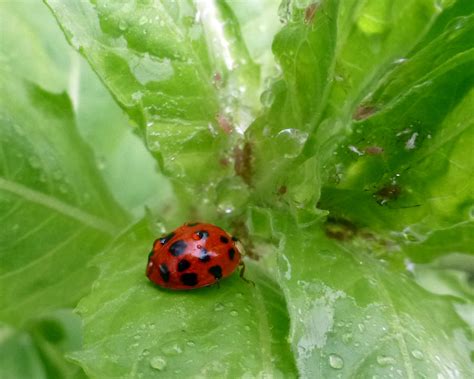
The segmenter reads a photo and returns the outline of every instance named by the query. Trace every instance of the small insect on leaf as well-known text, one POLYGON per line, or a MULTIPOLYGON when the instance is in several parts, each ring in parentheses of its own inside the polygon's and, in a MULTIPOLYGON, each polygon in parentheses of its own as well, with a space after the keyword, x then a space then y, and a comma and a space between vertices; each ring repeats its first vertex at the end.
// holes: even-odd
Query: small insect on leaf
POLYGON ((358 121, 363 120, 369 117, 377 111, 376 107, 372 105, 368 105, 367 104, 363 105, 360 105, 355 111, 352 116, 353 119, 358 121))
POLYGON ((383 187, 376 192, 375 191, 374 196, 377 201, 380 205, 383 205, 390 201, 395 200, 399 197, 402 191, 401 187, 399 185, 391 183, 383 187))
POLYGON ((320 5, 320 3, 313 3, 306 7, 304 14, 304 22, 307 24, 311 24, 313 21, 317 11, 319 9, 320 5))

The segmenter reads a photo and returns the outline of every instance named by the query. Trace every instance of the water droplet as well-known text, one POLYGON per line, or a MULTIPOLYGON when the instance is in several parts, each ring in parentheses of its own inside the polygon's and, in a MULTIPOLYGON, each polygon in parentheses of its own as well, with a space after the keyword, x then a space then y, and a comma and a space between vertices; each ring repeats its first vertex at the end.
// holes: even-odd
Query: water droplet
POLYGON ((361 156, 365 154, 362 152, 356 147, 352 145, 350 145, 348 146, 349 150, 353 152, 359 156, 361 156))
POLYGON ((190 340, 186 342, 187 346, 191 347, 195 346, 195 342, 192 341, 190 340))
POLYGON ((423 360, 424 356, 424 354, 419 350, 413 350, 412 352, 411 350, 411 354, 415 359, 422 360, 423 360))
POLYGON ((32 167, 35 168, 39 168, 41 165, 39 158, 35 156, 33 156, 29 158, 29 162, 32 167))
POLYGON ((167 362, 166 361, 163 357, 159 356, 154 356, 156 357, 152 357, 149 362, 151 367, 154 369, 162 371, 166 366, 167 362))
POLYGON ((96 163, 99 170, 104 170, 106 167, 106 160, 104 156, 101 156, 97 157, 96 163))
POLYGON ((127 28, 127 24, 124 20, 120 20, 119 24, 119 28, 121 31, 125 31, 127 28))
POLYGON ((382 366, 392 365, 396 364, 396 360, 393 357, 381 355, 376 358, 378 364, 382 366))
POLYGON ((302 149, 308 137, 308 133, 302 131, 297 129, 290 128, 282 130, 275 136, 276 144, 282 151, 284 157, 289 159, 298 156, 302 149))
POLYGON ((329 357, 329 364, 332 368, 337 369, 342 369, 344 365, 344 361, 343 360, 339 355, 335 354, 330 354, 329 357))
POLYGON ((281 23, 286 23, 290 20, 291 16, 290 2, 288 1, 282 1, 278 9, 278 15, 281 23))
POLYGON ((407 150, 411 150, 415 149, 416 145, 416 138, 418 137, 418 133, 416 132, 414 133, 413 133, 411 137, 406 141, 405 145, 405 149, 407 150))
POLYGON ((181 348, 178 344, 174 343, 174 344, 169 345, 162 348, 163 353, 166 355, 172 356, 173 355, 177 355, 182 353, 182 349, 181 348))
POLYGON ((244 328, 246 331, 250 331, 251 330, 250 326, 246 325, 245 324, 244 328))
POLYGON ((414 273, 415 271, 416 266, 410 259, 406 258, 404 260, 404 264, 407 271, 414 273))
POLYGON ((238 312, 236 310, 232 310, 230 313, 230 315, 234 317, 238 316, 238 312))
POLYGON ((214 308, 215 311, 220 311, 224 310, 224 305, 221 303, 216 303, 215 307, 214 308))
POLYGON ((235 177, 222 180, 219 184, 216 189, 217 199, 216 198, 218 211, 225 214, 230 214, 238 210, 244 210, 249 196, 248 188, 243 181, 241 177, 235 177))
POLYGON ((358 330, 359 328, 360 332, 364 332, 365 330, 365 325, 363 323, 359 323, 358 326, 358 330))
POLYGON ((406 58, 400 58, 396 60, 393 63, 397 65, 402 64, 407 62, 409 60, 406 58))
POLYGON ((352 333, 346 333, 342 335, 342 339, 344 343, 349 343, 351 341, 352 337, 352 333))
POLYGON ((131 98, 132 96, 132 100, 134 100, 136 102, 140 101, 143 96, 143 93, 141 91, 137 91, 133 93, 132 92, 131 98))
POLYGON ((143 25, 147 23, 148 21, 147 17, 146 16, 142 16, 139 20, 139 25, 143 25))
POLYGON ((469 212, 469 215, 471 219, 474 219, 474 207, 472 207, 469 212))
POLYGON ((273 102, 275 97, 272 91, 270 89, 265 91, 261 94, 260 100, 263 106, 268 108, 269 107, 271 106, 273 102))

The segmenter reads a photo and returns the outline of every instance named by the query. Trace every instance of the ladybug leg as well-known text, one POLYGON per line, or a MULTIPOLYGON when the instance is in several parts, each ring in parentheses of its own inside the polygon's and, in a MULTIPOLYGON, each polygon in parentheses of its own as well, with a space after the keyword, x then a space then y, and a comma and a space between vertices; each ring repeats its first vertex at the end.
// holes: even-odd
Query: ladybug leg
POLYGON ((255 283, 252 281, 244 277, 245 269, 245 264, 243 260, 241 260, 239 264, 240 268, 241 266, 240 273, 240 278, 244 280, 245 282, 254 286, 255 286, 255 283))
POLYGON ((216 285, 217 289, 220 289, 220 281, 218 278, 214 284, 216 285))

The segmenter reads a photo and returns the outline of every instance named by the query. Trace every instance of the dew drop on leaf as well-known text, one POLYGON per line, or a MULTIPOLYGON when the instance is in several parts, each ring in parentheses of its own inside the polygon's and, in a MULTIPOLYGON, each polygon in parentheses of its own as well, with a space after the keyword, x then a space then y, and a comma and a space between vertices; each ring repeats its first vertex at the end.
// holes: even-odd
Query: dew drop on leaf
POLYGON ((231 316, 236 317, 238 316, 238 312, 236 310, 232 310, 230 313, 231 316))
POLYGON ((275 98, 273 91, 269 90, 265 90, 261 95, 260 100, 263 106, 268 108, 269 107, 271 106, 274 100, 274 96, 275 98))
POLYGON ((297 129, 290 128, 282 130, 276 135, 276 139, 277 145, 282 147, 283 156, 286 158, 295 158, 301 152, 306 141, 308 137, 308 133, 302 131, 297 129))
POLYGON ((106 166, 105 157, 102 156, 97 158, 97 168, 100 170, 104 170, 106 166))
POLYGON ((381 355, 376 358, 378 364, 382 366, 393 365, 397 362, 396 361, 393 357, 381 355))
POLYGON ((149 362, 150 362, 150 366, 154 369, 162 371, 166 366, 167 362, 166 361, 163 357, 159 356, 154 356, 156 357, 152 357, 149 362))
POLYGON ((214 308, 215 311, 222 311, 224 309, 224 305, 221 303, 216 303, 215 307, 214 308))
POLYGON ((422 352, 419 350, 413 350, 412 352, 411 350, 411 354, 415 359, 422 360, 423 360, 424 356, 422 352))
POLYGON ((122 19, 119 23, 119 28, 121 31, 125 31, 127 28, 127 23, 123 20, 122 19))
POLYGON ((182 349, 181 348, 178 344, 174 343, 174 344, 169 345, 162 348, 163 353, 170 356, 177 355, 182 353, 182 349))
POLYGON ((330 354, 329 357, 329 364, 332 368, 337 369, 342 369, 344 365, 344 361, 343 360, 339 355, 335 354, 330 354))
POLYGON ((29 162, 31 166, 31 167, 35 168, 39 168, 41 164, 39 158, 37 156, 33 156, 29 158, 29 162))

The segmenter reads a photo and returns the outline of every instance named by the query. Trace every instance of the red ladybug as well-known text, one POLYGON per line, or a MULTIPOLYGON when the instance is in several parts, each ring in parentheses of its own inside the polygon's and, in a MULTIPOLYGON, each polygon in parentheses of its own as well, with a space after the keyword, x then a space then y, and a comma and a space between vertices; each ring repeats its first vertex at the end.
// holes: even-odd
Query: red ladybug
MULTIPOLYGON (((243 266, 240 252, 235 243, 237 239, 231 236, 222 229, 212 224, 197 223, 183 225, 167 235, 155 241, 151 252, 148 257, 148 262, 146 274, 151 281, 162 287, 175 290, 186 290, 208 286, 217 283, 223 278, 230 276, 239 265, 243 266)), ((244 269, 240 270, 242 277, 244 269)))

